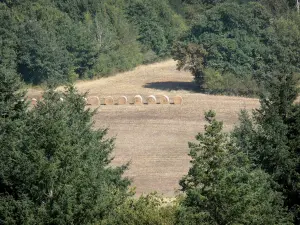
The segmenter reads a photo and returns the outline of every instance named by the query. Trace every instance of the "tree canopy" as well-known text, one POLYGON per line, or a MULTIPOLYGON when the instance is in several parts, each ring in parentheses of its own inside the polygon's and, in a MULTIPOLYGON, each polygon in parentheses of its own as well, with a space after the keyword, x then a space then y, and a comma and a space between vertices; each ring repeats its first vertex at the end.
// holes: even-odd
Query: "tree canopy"
POLYGON ((299 73, 299 50, 300 40, 299 16, 291 13, 291 16, 274 16, 270 11, 267 5, 260 3, 250 1, 246 3, 232 2, 226 2, 212 5, 201 14, 195 16, 191 28, 179 41, 175 46, 173 50, 173 58, 178 61, 178 69, 184 68, 190 70, 195 77, 196 82, 204 89, 210 90, 215 89, 222 91, 250 94, 256 89, 253 80, 260 86, 270 76, 275 73, 299 73), (214 86, 217 82, 220 87, 214 86), (239 81, 243 84, 236 85, 239 81), (231 90, 236 86, 235 90, 231 90))
POLYGON ((72 81, 78 78, 82 79, 108 75, 112 73, 131 69, 137 65, 143 63, 153 62, 169 55, 172 44, 185 27, 183 18, 176 13, 167 0, 151 2, 142 0, 121 1, 107 0, 103 1, 91 0, 79 1, 75 0, 67 1, 38 0, 34 1, 24 0, 26 1, 1 1, 0 6, 1 27, 0 40, 0 59, 6 63, 15 65, 15 71, 21 74, 23 79, 28 83, 39 84, 44 83, 54 85, 72 81))
POLYGON ((251 116, 245 111, 241 112, 240 120, 241 124, 237 126, 233 134, 238 145, 250 158, 253 168, 262 168, 269 174, 278 185, 276 189, 284 194, 285 198, 285 205, 294 213, 296 224, 299 223, 300 208, 299 204, 300 200, 299 184, 300 186, 300 152, 299 148, 300 132, 300 107, 299 103, 294 103, 299 93, 297 85, 297 79, 291 75, 283 75, 269 81, 268 91, 261 96, 261 107, 253 112, 251 116))
MULTIPOLYGON (((110 163, 112 159, 110 155, 114 146, 114 140, 106 138, 106 130, 92 130, 92 117, 95 112, 85 108, 85 99, 71 86, 65 93, 58 93, 51 90, 44 94, 43 99, 36 107, 28 111, 23 107, 22 115, 20 115, 17 96, 7 92, 5 98, 1 97, 0 105, 12 105, 16 107, 1 112, 0 153, 0 218, 4 224, 95 224, 110 214, 111 210, 120 205, 129 196, 128 187, 130 183, 128 179, 121 177, 127 165, 119 167, 112 167, 110 163), (11 104, 15 100, 18 104, 11 104)), ((10 89, 16 84, 1 82, 0 86, 10 84, 10 89)))
POLYGON ((272 182, 270 176, 258 168, 252 170, 248 161, 247 156, 239 150, 226 134, 222 133, 222 128, 223 124, 215 119, 215 114, 212 110, 205 114, 206 121, 210 124, 205 126, 205 133, 199 133, 196 137, 198 143, 189 143, 191 162, 191 167, 188 173, 180 182, 182 189, 186 194, 182 207, 178 214, 179 224, 292 224, 291 217, 283 207, 283 200, 282 195, 272 189, 272 182))

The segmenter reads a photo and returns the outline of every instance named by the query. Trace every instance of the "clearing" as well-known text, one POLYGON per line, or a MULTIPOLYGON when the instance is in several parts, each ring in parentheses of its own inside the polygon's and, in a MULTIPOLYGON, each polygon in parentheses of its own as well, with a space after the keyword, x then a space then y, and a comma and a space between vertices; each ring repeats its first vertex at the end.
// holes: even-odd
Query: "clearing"
MULTIPOLYGON (((130 100, 137 94, 145 97, 149 95, 166 95, 171 98, 180 94, 183 98, 183 105, 113 105, 109 106, 101 105, 95 119, 95 128, 109 128, 109 136, 116 137, 115 158, 113 164, 118 165, 130 162, 130 168, 125 174, 132 179, 138 195, 155 191, 162 193, 168 197, 174 195, 179 187, 178 183, 181 177, 187 173, 189 167, 188 142, 193 141, 196 134, 203 131, 204 125, 204 112, 210 109, 216 110, 218 120, 224 121, 224 130, 229 132, 237 122, 238 114, 241 109, 250 110, 259 106, 259 102, 257 99, 237 97, 207 95, 195 92, 196 88, 193 82, 193 76, 188 72, 176 70, 176 64, 172 59, 163 62, 140 66, 132 71, 121 73, 111 77, 88 81, 79 81, 75 86, 82 92, 88 91, 90 95, 96 95, 100 98, 107 96, 112 96, 116 98, 123 95, 127 96, 130 100)), ((31 97, 37 97, 41 95, 40 90, 32 89, 27 94, 31 97)))

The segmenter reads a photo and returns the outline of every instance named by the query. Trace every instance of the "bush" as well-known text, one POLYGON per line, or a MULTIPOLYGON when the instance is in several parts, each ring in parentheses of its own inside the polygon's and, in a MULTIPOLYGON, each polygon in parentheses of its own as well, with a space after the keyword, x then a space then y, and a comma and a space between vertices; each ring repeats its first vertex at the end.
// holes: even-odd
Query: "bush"
POLYGON ((128 199, 124 204, 119 206, 117 210, 113 212, 110 216, 110 218, 99 224, 104 225, 117 225, 121 224, 128 225, 149 225, 147 224, 156 225, 170 225, 175 224, 175 216, 178 206, 176 200, 171 202, 166 201, 160 196, 155 193, 144 196, 142 196, 137 199, 128 199))
POLYGON ((204 72, 204 89, 206 92, 216 94, 214 93, 219 93, 231 95, 231 94, 236 95, 254 96, 258 95, 259 91, 258 84, 257 86, 256 82, 251 75, 246 75, 243 77, 239 77, 231 73, 226 73, 222 75, 221 73, 211 68, 207 68, 204 72))

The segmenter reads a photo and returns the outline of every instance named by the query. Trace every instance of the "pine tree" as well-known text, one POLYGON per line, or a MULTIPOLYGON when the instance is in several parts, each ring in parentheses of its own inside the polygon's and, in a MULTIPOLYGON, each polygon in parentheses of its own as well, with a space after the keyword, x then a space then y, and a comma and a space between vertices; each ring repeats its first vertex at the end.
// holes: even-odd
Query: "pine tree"
POLYGON ((271 179, 266 173, 259 169, 252 170, 248 163, 246 155, 240 152, 227 135, 222 133, 222 128, 223 124, 215 119, 215 113, 211 111, 206 114, 206 120, 210 123, 205 128, 204 134, 198 134, 196 138, 198 143, 189 143, 191 160, 192 165, 188 173, 180 182, 182 189, 186 194, 186 199, 183 201, 182 208, 178 215, 179 224, 291 224, 291 220, 289 215, 283 208, 283 201, 281 195, 271 189, 271 179))
POLYGON ((291 74, 285 75, 277 75, 267 83, 266 89, 266 93, 261 96, 261 105, 260 109, 254 110, 252 117, 246 112, 242 112, 240 118, 240 124, 233 133, 237 143, 244 152, 248 154, 254 168, 261 168, 271 175, 273 179, 278 185, 277 190, 281 191, 285 197, 285 204, 295 214, 295 221, 299 222, 300 203, 300 193, 299 189, 300 181, 300 140, 300 104, 294 104, 299 92, 297 86, 298 80, 291 74))
MULTIPOLYGON (((24 99, 25 92, 20 91, 22 84, 19 77, 12 68, 8 68, 2 63, 0 66, 0 212, 4 209, 10 210, 9 206, 5 204, 8 199, 5 195, 13 190, 10 182, 5 178, 10 175, 7 175, 14 170, 15 160, 19 158, 19 153, 15 150, 20 147, 20 141, 22 138, 25 124, 23 119, 27 117, 26 116, 27 105, 24 99)), ((0 225, 5 216, 0 213, 0 225)), ((13 214, 13 211, 9 212, 13 214)))
POLYGON ((74 88, 70 87, 64 94, 55 92, 51 90, 44 95, 44 100, 33 109, 28 112, 24 120, 25 125, 22 129, 22 134, 17 144, 13 143, 14 147, 6 149, 1 147, 1 168, 0 183, 1 188, 0 197, 0 218, 6 224, 93 224, 100 221, 108 215, 112 209, 122 203, 127 196, 128 180, 121 177, 126 167, 114 167, 110 166, 111 159, 110 155, 114 146, 114 140, 105 138, 107 130, 93 130, 92 116, 96 113, 85 108, 85 102, 82 95, 78 94, 74 88))

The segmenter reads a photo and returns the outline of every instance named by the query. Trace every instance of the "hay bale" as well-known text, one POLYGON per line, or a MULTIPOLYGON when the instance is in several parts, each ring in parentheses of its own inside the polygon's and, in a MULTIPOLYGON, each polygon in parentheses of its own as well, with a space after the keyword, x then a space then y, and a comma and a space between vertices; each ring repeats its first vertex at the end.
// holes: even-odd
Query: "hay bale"
POLYGON ((155 96, 153 95, 151 95, 147 97, 147 103, 150 104, 156 104, 156 100, 157 101, 155 96))
POLYGON ((37 99, 33 98, 31 100, 31 105, 36 106, 37 104, 37 99))
POLYGON ((183 102, 183 98, 180 96, 175 96, 173 99, 174 104, 182 104, 183 102))
POLYGON ((124 105, 128 103, 128 100, 126 96, 122 96, 118 98, 118 105, 124 105))
POLYGON ((160 104, 169 104, 170 101, 168 96, 164 95, 163 94, 160 98, 160 104))
POLYGON ((60 100, 62 102, 65 100, 61 97, 60 100))
POLYGON ((107 96, 106 98, 105 96, 104 103, 106 105, 113 105, 114 104, 114 100, 111 96, 107 96))
POLYGON ((134 98, 134 104, 140 105, 143 104, 143 100, 142 96, 138 95, 137 94, 134 98))
POLYGON ((98 97, 99 96, 89 96, 87 99, 87 105, 95 106, 99 106, 100 105, 100 101, 98 97))

